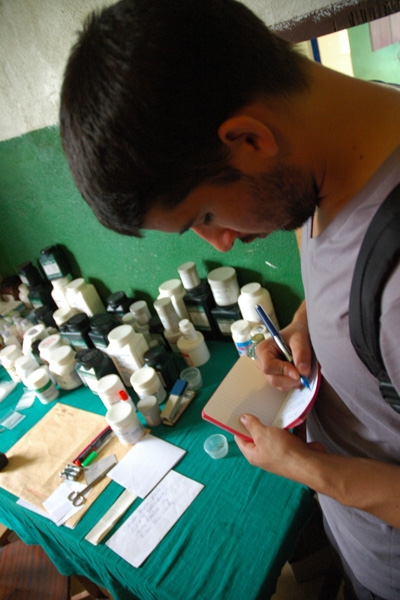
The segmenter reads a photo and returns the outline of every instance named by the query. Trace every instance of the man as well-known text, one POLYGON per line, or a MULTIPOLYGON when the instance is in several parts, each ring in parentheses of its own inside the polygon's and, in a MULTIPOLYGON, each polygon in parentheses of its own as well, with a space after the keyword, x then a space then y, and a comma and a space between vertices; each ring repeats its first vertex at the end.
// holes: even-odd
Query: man
MULTIPOLYGON (((351 279, 359 247, 374 212, 400 180, 400 92, 384 85, 356 80, 327 69, 300 56, 287 43, 274 36, 248 9, 233 0, 126 0, 90 18, 68 61, 62 93, 60 118, 63 146, 78 188, 102 224, 118 232, 139 237, 145 228, 178 233, 191 229, 221 251, 228 251, 238 239, 246 243, 280 229, 291 230, 303 225, 302 269, 306 299, 282 334, 293 352, 294 366, 284 361, 273 343, 264 342, 258 349, 258 364, 273 385, 286 390, 299 385, 299 375, 309 376, 312 347, 321 365, 323 380, 320 396, 307 422, 308 443, 286 431, 264 426, 251 414, 241 417, 255 443, 235 440, 250 463, 307 485, 318 492, 328 535, 359 598, 393 600, 400 597, 400 471, 399 460, 400 416, 381 400, 377 382, 354 353, 348 333, 348 302, 351 279)), ((382 298, 381 349, 390 378, 400 392, 400 318, 400 268, 396 269, 387 284, 382 298)))

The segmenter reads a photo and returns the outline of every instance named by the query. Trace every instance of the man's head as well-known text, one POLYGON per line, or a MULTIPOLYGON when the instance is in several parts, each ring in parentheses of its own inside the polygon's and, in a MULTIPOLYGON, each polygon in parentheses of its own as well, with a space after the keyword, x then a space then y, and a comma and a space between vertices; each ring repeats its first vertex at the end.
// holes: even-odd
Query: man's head
POLYGON ((307 79, 302 59, 289 44, 270 33, 263 23, 243 5, 233 0, 124 0, 88 18, 68 61, 61 96, 60 124, 63 147, 77 187, 100 221, 109 228, 128 235, 139 235, 147 216, 154 206, 175 207, 201 185, 206 183, 223 187, 241 179, 241 171, 231 165, 229 148, 221 139, 221 125, 241 108, 258 99, 283 98, 307 88, 307 79))

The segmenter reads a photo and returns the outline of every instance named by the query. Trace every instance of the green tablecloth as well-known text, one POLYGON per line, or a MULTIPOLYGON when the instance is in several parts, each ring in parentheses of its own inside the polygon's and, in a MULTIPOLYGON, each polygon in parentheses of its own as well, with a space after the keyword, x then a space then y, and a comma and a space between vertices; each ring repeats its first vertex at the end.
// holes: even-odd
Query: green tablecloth
MULTIPOLYGON (((163 425, 153 429, 153 434, 188 451, 175 470, 205 485, 204 489, 140 568, 135 569, 106 546, 105 539, 96 547, 83 538, 121 493, 122 488, 114 482, 107 487, 73 530, 55 525, 47 519, 17 505, 15 496, 0 488, 0 522, 12 529, 28 544, 40 544, 63 575, 82 574, 109 590, 115 600, 155 600, 250 600, 258 598, 268 599, 273 594, 282 566, 290 556, 297 536, 311 512, 312 495, 308 488, 265 472, 248 464, 228 433, 229 453, 226 458, 215 461, 207 456, 202 448, 204 440, 219 429, 201 419, 201 409, 237 358, 234 344, 210 342, 211 360, 201 368, 204 387, 173 429, 163 425)), ((0 451, 5 452, 50 409, 35 400, 34 406, 22 412, 28 416, 14 430, 0 433, 0 451)), ((64 403, 104 415, 106 410, 99 398, 83 387, 71 392, 61 391, 60 400, 64 403)), ((0 404, 0 420, 15 407, 23 389, 20 383, 12 394, 0 404)), ((123 518, 127 517, 142 501, 137 500, 123 518)), ((2 370, 3 381, 9 378, 2 370)))

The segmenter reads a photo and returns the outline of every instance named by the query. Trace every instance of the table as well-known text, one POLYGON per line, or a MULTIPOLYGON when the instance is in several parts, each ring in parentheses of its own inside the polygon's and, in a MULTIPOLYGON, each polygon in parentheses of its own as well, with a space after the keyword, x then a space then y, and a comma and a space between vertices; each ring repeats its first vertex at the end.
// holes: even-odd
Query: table
MULTIPOLYGON (((173 428, 161 425, 153 429, 153 434, 188 451, 175 470, 203 484, 204 489, 140 568, 135 569, 106 546, 105 542, 122 521, 95 547, 83 538, 117 498, 123 489, 112 481, 74 528, 58 527, 49 520, 18 505, 15 496, 0 487, 0 522, 16 532, 25 543, 41 545, 63 575, 84 575, 110 592, 115 600, 237 600, 268 599, 274 592, 283 565, 291 555, 297 535, 311 513, 313 493, 306 487, 251 466, 240 453, 231 435, 227 434, 230 454, 222 460, 212 460, 203 450, 203 441, 219 429, 201 419, 201 409, 237 358, 235 347, 228 342, 208 342, 212 359, 201 368, 204 386, 178 422, 173 428)), ((22 412, 28 416, 13 430, 5 430, 0 435, 0 451, 5 452, 50 409, 36 400, 32 407, 22 412)), ((104 415, 106 410, 100 399, 87 388, 83 387, 70 392, 61 391, 59 402, 104 415)), ((24 389, 19 385, 0 405, 0 421, 16 404, 24 389)), ((141 500, 136 500, 123 519, 139 506, 141 500)), ((10 379, 3 369, 0 378, 10 379)))

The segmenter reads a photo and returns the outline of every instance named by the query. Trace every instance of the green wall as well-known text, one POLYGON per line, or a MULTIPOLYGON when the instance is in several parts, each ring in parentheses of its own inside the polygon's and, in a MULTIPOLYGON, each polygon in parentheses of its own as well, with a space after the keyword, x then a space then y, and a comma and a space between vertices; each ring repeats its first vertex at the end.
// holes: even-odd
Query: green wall
POLYGON ((400 66, 399 62, 400 50, 400 43, 393 44, 375 51, 372 50, 369 27, 368 23, 348 29, 348 32, 354 76, 366 80, 379 80, 391 83, 400 84, 400 66))
POLYGON ((277 232, 265 240, 259 240, 247 246, 238 242, 230 253, 220 253, 190 231, 183 235, 150 232, 141 240, 116 234, 100 225, 75 188, 61 148, 58 127, 46 128, 0 143, 0 273, 4 277, 15 273, 19 264, 29 260, 36 261, 42 249, 54 243, 61 243, 67 251, 72 263, 74 277, 83 276, 97 286, 103 300, 111 293, 121 290, 148 301, 157 297, 159 285, 165 280, 178 277, 177 266, 192 259, 196 262, 200 277, 205 277, 208 271, 222 265, 230 265, 237 268, 240 285, 257 280, 269 289, 281 326, 288 322, 303 296, 296 239, 293 233, 277 232))

